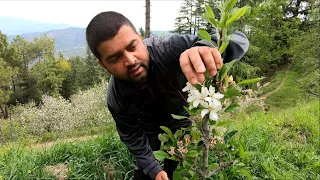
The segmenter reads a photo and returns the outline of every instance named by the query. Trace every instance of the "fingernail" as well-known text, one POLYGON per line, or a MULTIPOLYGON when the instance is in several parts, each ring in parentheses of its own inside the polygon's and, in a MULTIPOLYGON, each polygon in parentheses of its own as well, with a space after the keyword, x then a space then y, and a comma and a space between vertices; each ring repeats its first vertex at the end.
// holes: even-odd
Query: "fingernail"
POLYGON ((204 66, 200 65, 198 67, 198 71, 200 72, 204 72, 205 70, 204 66))
POLYGON ((197 83, 197 82, 196 78, 191 78, 190 83, 193 85, 197 83))
POLYGON ((218 70, 219 69, 221 68, 221 65, 219 64, 216 65, 218 70))

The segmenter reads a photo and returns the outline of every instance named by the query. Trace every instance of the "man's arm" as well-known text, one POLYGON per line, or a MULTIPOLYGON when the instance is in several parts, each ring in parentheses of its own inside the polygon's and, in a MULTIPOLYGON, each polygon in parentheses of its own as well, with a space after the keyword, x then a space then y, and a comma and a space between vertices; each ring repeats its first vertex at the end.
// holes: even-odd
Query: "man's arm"
MULTIPOLYGON (((247 51, 249 46, 249 42, 245 35, 237 30, 233 35, 225 52, 221 56, 217 48, 212 48, 210 43, 204 40, 197 39, 197 36, 184 35, 180 36, 173 36, 169 42, 168 45, 175 59, 179 58, 180 67, 187 79, 191 84, 195 84, 204 80, 204 74, 207 69, 211 76, 216 76, 217 70, 221 68, 222 64, 222 57, 224 62, 229 62, 235 59, 241 59, 247 51), (192 41, 194 43, 191 45, 192 41)), ((217 39, 216 35, 211 35, 212 44, 216 44, 217 39)))

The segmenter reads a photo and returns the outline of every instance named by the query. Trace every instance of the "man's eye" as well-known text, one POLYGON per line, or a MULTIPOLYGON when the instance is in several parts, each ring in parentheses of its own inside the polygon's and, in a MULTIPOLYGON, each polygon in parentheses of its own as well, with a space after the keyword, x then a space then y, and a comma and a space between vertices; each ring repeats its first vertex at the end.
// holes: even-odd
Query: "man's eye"
POLYGON ((128 50, 134 51, 136 47, 137 46, 130 46, 132 47, 128 50))

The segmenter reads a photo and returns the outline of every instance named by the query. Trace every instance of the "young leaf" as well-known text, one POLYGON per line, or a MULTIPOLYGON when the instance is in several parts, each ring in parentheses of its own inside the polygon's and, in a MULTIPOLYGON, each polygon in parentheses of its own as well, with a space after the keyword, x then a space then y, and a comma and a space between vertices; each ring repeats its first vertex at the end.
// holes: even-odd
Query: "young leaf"
POLYGON ((227 143, 229 139, 235 135, 235 134, 239 131, 236 130, 232 131, 228 133, 224 136, 224 141, 227 143))
POLYGON ((235 111, 238 106, 239 108, 239 105, 237 104, 232 104, 227 108, 226 108, 225 112, 234 112, 235 111))
POLYGON ((230 120, 226 120, 224 121, 219 121, 217 124, 217 126, 223 126, 228 125, 233 123, 234 122, 230 120))
POLYGON ((160 126, 160 128, 166 132, 173 141, 174 137, 172 131, 168 128, 164 126, 160 126))
POLYGON ((176 134, 174 135, 176 139, 179 139, 183 134, 182 130, 178 130, 174 133, 176 134))
POLYGON ((220 174, 220 180, 228 180, 226 173, 223 171, 221 171, 220 174))
POLYGON ((175 119, 179 120, 184 119, 188 119, 188 117, 184 116, 177 115, 171 114, 171 116, 175 119))
POLYGON ((220 54, 222 54, 226 49, 229 44, 230 43, 223 43, 219 49, 220 54))
POLYGON ((183 178, 180 172, 174 171, 173 174, 173 180, 183 180, 183 178))
POLYGON ((169 156, 166 152, 159 150, 158 151, 154 151, 153 153, 156 159, 160 161, 162 161, 166 158, 169 158, 169 156))
POLYGON ((227 12, 229 12, 235 5, 238 1, 239 0, 230 0, 226 6, 224 11, 227 12))
POLYGON ((262 78, 257 78, 244 80, 236 84, 240 85, 254 83, 258 82, 265 78, 266 77, 260 77, 262 78))
POLYGON ((218 167, 219 167, 219 164, 217 163, 212 163, 211 165, 210 163, 208 170, 211 171, 212 171, 218 167))
POLYGON ((249 179, 252 179, 252 175, 251 174, 247 169, 241 168, 237 170, 239 171, 237 172, 240 172, 241 173, 249 179))
POLYGON ((195 173, 190 180, 199 180, 199 178, 198 174, 195 173))
POLYGON ((223 81, 222 80, 227 74, 231 68, 238 60, 236 59, 232 60, 231 62, 227 63, 224 64, 220 70, 218 76, 217 76, 219 81, 223 81))
POLYGON ((207 40, 210 44, 211 42, 211 37, 209 33, 207 31, 203 30, 199 30, 198 35, 199 38, 202 39, 207 40))
POLYGON ((227 20, 226 25, 227 26, 228 26, 233 22, 239 19, 246 13, 247 7, 248 6, 243 6, 245 7, 240 8, 233 14, 231 18, 227 20))
POLYGON ((194 131, 193 131, 190 133, 193 139, 197 142, 201 141, 200 140, 200 136, 198 132, 194 131))
POLYGON ((227 91, 225 93, 224 98, 230 98, 241 95, 241 94, 237 89, 233 88, 231 88, 227 89, 227 91))
POLYGON ((210 6, 206 5, 205 7, 206 11, 206 14, 209 16, 207 16, 209 20, 210 23, 216 27, 217 27, 217 23, 215 19, 215 16, 210 6))
POLYGON ((191 157, 194 158, 198 156, 198 152, 196 150, 193 150, 189 151, 186 155, 187 157, 191 157))
POLYGON ((168 141, 169 139, 168 134, 159 134, 158 137, 159 140, 164 143, 168 141))

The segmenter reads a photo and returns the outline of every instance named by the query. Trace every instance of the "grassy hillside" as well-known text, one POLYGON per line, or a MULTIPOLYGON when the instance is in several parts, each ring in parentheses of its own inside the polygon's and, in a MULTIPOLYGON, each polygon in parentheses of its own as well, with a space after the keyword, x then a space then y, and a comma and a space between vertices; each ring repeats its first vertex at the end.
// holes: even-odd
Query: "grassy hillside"
MULTIPOLYGON (((232 126, 240 131, 239 139, 245 146, 246 151, 250 152, 248 159, 244 162, 246 167, 252 175, 258 179, 316 179, 320 176, 319 151, 319 102, 314 100, 307 103, 298 103, 296 107, 292 107, 284 110, 275 109, 267 113, 261 111, 249 114, 240 114, 236 116, 235 122, 232 126)), ((36 148, 33 146, 22 146, 18 144, 11 144, 1 149, 0 158, 0 176, 4 179, 29 179, 38 178, 42 179, 66 176, 71 179, 129 179, 132 175, 133 159, 125 147, 120 141, 115 129, 114 124, 111 123, 98 137, 87 140, 81 140, 65 143, 61 142, 53 145, 51 148, 36 148)), ((230 166, 226 171, 230 179, 242 179, 230 166)))

